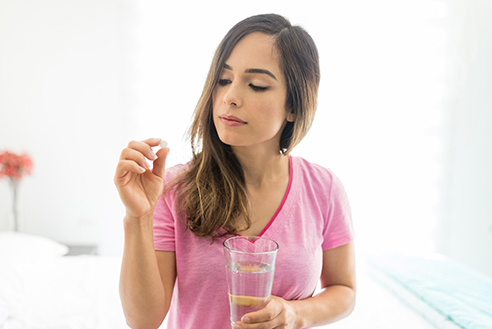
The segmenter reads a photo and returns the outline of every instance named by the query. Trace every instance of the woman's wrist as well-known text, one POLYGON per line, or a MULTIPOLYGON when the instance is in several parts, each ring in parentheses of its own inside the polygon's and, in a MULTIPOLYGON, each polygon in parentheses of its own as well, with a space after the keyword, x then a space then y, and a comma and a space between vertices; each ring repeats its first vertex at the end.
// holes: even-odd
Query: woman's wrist
POLYGON ((144 231, 153 230, 153 212, 152 212, 139 217, 132 216, 128 214, 125 214, 123 221, 125 233, 129 231, 144 231))
POLYGON ((304 322, 305 324, 305 319, 304 319, 302 310, 300 302, 303 302, 301 301, 289 301, 288 303, 292 308, 293 312, 295 316, 295 322, 293 327, 291 328, 296 329, 301 329, 305 327, 304 322))
POLYGON ((334 285, 325 289, 317 295, 301 300, 292 300, 287 303, 292 307, 292 311, 295 315, 295 323, 293 328, 303 328, 329 324, 337 321, 347 316, 352 312, 355 302, 355 291, 345 286, 334 285))

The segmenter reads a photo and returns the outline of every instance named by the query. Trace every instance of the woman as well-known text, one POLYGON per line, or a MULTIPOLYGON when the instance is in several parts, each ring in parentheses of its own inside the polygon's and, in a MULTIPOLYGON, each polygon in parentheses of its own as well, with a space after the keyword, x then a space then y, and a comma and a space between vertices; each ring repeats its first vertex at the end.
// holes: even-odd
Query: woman
POLYGON ((317 50, 311 38, 302 28, 293 26, 283 17, 271 14, 254 16, 241 21, 228 32, 216 51, 203 92, 195 111, 194 121, 190 129, 193 157, 189 163, 164 170, 169 148, 160 149, 155 155, 151 148, 159 145, 160 139, 130 142, 122 152, 115 174, 115 183, 126 209, 124 224, 125 239, 120 284, 120 295, 127 322, 131 328, 157 328, 169 312, 169 328, 230 328, 229 311, 222 243, 228 237, 238 234, 268 237, 278 242, 279 246, 271 301, 263 309, 247 314, 235 324, 235 328, 302 328, 318 326, 336 321, 348 315, 355 305, 355 269, 352 225, 349 205, 342 185, 330 170, 289 154, 309 130, 316 110, 319 79, 319 66, 317 50), (323 289, 317 296, 312 296, 319 280, 323 289), (146 159, 153 161, 153 168, 149 169, 146 159))

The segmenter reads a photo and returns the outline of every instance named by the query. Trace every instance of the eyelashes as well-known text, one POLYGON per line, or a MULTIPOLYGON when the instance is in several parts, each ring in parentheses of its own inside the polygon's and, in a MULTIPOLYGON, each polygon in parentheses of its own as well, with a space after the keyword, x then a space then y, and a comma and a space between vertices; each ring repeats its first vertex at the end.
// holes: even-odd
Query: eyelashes
POLYGON ((226 79, 220 79, 218 82, 219 85, 221 86, 225 86, 230 83, 231 83, 231 81, 226 79))
POLYGON ((254 90, 259 92, 264 91, 265 91, 269 88, 267 87, 262 87, 251 84, 248 85, 254 90))
MULTIPOLYGON (((248 86, 255 91, 258 92, 266 91, 268 88, 269 87, 264 87, 253 85, 251 82, 248 86)), ((218 82, 219 85, 221 86, 225 86, 231 83, 232 83, 232 81, 227 79, 220 79, 218 82)))

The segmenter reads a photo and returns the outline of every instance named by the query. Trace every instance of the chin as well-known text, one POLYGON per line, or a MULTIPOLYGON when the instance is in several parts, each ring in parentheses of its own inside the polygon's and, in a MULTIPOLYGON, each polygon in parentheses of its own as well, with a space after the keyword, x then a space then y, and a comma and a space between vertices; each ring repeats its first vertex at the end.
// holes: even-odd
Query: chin
POLYGON ((249 144, 245 143, 244 137, 238 136, 231 136, 227 134, 223 134, 221 137, 220 133, 218 136, 220 141, 223 143, 232 147, 233 146, 246 146, 249 144))

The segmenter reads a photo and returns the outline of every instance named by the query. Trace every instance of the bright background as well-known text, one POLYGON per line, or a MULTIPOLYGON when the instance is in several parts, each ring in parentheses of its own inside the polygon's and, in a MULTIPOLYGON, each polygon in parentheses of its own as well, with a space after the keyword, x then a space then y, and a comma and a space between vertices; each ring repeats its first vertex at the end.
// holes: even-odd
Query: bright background
MULTIPOLYGON (((131 139, 164 137, 172 147, 168 165, 187 161, 191 153, 184 136, 203 85, 214 50, 228 29, 240 20, 254 14, 275 12, 306 28, 317 44, 321 58, 322 79, 317 116, 309 135, 292 153, 332 169, 344 183, 352 204, 359 252, 397 251, 422 253, 440 252, 492 276, 492 97, 492 2, 487 0, 257 1, 233 3, 229 1, 85 0, 0 0, 0 151, 28 152, 34 160, 34 173, 21 181, 19 204, 22 232, 46 236, 66 244, 97 244, 102 255, 120 255, 122 248, 122 207, 112 180, 120 151, 131 139)), ((11 192, 5 178, 0 183, 0 231, 12 228, 11 192)))

